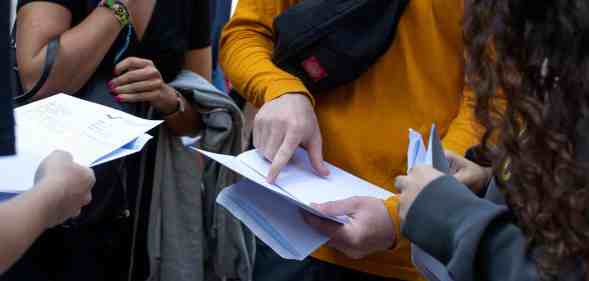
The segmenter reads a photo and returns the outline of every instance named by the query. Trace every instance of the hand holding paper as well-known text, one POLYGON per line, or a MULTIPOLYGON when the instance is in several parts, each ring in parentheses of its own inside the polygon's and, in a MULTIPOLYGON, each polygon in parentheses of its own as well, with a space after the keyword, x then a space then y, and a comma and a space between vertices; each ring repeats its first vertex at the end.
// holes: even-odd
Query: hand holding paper
POLYGON ((0 193, 11 194, 16 194, 29 190, 33 185, 35 172, 43 159, 52 152, 56 150, 68 151, 73 157, 74 162, 83 166, 92 167, 140 151, 151 137, 145 133, 160 124, 162 121, 147 120, 101 105, 86 101, 64 94, 59 94, 15 109, 17 145, 17 156, 0 158, 0 171, 4 171, 2 182, 0 182, 0 193))
POLYGON ((450 163, 450 173, 460 182, 468 186, 471 190, 477 194, 483 190, 488 182, 492 176, 492 169, 487 167, 483 167, 463 157, 448 151, 447 150, 446 155, 450 163))
POLYGON ((350 222, 346 224, 339 224, 310 215, 304 214, 305 221, 315 229, 331 238, 327 245, 353 259, 360 259, 374 253, 384 251, 393 247, 398 237, 395 237, 395 226, 385 205, 383 200, 372 197, 354 197, 346 199, 313 206, 324 214, 333 215, 348 215, 350 222))
POLYGON ((311 203, 324 203, 358 197, 368 197, 379 202, 395 195, 390 192, 373 185, 346 172, 330 164, 325 164, 330 171, 330 176, 326 178, 317 176, 314 172, 308 154, 303 149, 297 149, 291 160, 282 170, 274 185, 267 182, 265 176, 269 172, 271 164, 267 161, 255 150, 246 152, 236 157, 198 150, 203 154, 245 177, 247 179, 223 190, 216 201, 239 219, 259 238, 268 245, 283 258, 301 260, 305 258, 318 248, 329 240, 328 236, 309 226, 303 219, 301 211, 337 225, 343 225, 349 221, 348 213, 324 212, 312 206, 311 203))
MULTIPOLYGON (((404 221, 411 206, 421 191, 430 183, 436 179, 446 174, 450 173, 450 164, 444 153, 435 125, 433 125, 431 130, 427 150, 425 147, 421 135, 417 132, 410 130, 409 139, 410 141, 408 149, 408 176, 397 176, 396 183, 397 188, 401 191, 400 206, 399 205, 401 220, 404 221)), ((444 264, 441 263, 415 245, 412 245, 411 249, 412 259, 416 267, 427 280, 438 281, 453 281, 444 264)))
POLYGON ((408 164, 408 175, 396 177, 395 186, 401 191, 400 210, 401 219, 404 221, 406 215, 417 195, 431 182, 444 174, 450 172, 450 166, 443 149, 435 125, 433 125, 431 130, 427 149, 426 149, 421 135, 414 130, 410 130, 409 135, 409 142, 407 158, 408 164))

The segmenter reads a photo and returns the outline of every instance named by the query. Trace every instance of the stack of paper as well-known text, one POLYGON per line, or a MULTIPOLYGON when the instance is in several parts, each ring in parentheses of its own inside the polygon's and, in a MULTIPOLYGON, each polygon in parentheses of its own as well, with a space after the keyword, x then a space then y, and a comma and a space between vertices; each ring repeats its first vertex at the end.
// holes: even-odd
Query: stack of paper
MULTIPOLYGON (((435 125, 431 128, 428 145, 426 150, 421 134, 410 129, 409 136, 409 142, 407 158, 408 164, 408 170, 410 170, 416 165, 429 165, 444 173, 449 174, 449 163, 446 157, 438 134, 435 125)), ((451 275, 443 264, 415 245, 412 245, 412 260, 418 270, 425 276, 427 280, 434 281, 452 281, 451 275)))
POLYGON ((146 132, 159 125, 162 121, 145 120, 112 108, 89 102, 64 94, 59 94, 24 106, 15 110, 17 146, 17 156, 0 158, 0 169, 2 176, 0 183, 0 194, 16 194, 26 191, 33 186, 35 172, 41 161, 54 150, 62 150, 72 153, 75 162, 82 165, 91 167, 111 161, 131 154, 140 151, 151 138, 146 132))
POLYGON ((271 165, 254 150, 246 152, 236 157, 212 153, 200 150, 204 155, 242 175, 247 179, 223 190, 216 201, 239 219, 259 238, 263 241, 282 257, 288 259, 302 260, 322 245, 327 242, 329 238, 310 227, 303 221, 300 211, 302 210, 325 219, 344 224, 348 221, 346 217, 330 217, 312 208, 310 203, 322 203, 350 198, 356 196, 368 196, 385 200, 394 194, 354 176, 332 165, 327 164, 331 174, 328 178, 322 178, 314 174, 307 154, 304 150, 300 149, 295 152, 292 160, 281 172, 275 184, 268 184, 265 178, 269 171, 271 165))

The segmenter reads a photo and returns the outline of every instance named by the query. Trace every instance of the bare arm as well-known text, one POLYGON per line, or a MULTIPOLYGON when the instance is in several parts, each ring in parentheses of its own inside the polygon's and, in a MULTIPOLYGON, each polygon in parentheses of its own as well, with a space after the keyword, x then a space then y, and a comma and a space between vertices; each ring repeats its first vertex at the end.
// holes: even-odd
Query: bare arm
POLYGON ((81 208, 91 201, 91 190, 95 182, 94 172, 89 168, 74 163, 71 154, 61 151, 55 151, 42 161, 35 175, 35 186, 32 190, 6 202, 0 203, 0 242, 0 275, 8 269, 28 248, 41 234, 46 229, 59 224, 71 217, 79 215, 81 208))
POLYGON ((82 22, 78 26, 71 27, 72 21, 72 14, 66 8, 54 3, 44 2, 33 2, 21 8, 18 15, 17 38, 18 45, 17 52, 17 58, 20 70, 21 79, 25 88, 30 89, 40 77, 45 59, 46 48, 51 38, 61 34, 61 45, 55 64, 47 82, 35 98, 43 98, 57 92, 75 93, 87 82, 105 56, 121 30, 121 26, 111 11, 105 8, 97 8, 82 22))
POLYGON ((43 198, 43 191, 48 188, 35 188, 33 191, 26 193, 6 202, 0 203, 0 221, 3 223, 0 231, 0 240, 3 244, 0 248, 0 274, 6 271, 15 261, 19 259, 28 248, 40 235, 45 230, 48 225, 49 220, 46 215, 47 203, 43 198))

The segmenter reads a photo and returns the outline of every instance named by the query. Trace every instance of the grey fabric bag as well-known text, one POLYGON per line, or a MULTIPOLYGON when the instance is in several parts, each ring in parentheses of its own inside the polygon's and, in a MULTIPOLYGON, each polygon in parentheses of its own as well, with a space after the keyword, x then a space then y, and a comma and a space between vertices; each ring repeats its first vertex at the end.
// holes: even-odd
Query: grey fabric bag
MULTIPOLYGON (((202 191, 203 197, 202 206, 204 230, 205 252, 204 261, 206 269, 205 276, 210 280, 211 274, 223 279, 237 279, 248 281, 252 279, 255 250, 255 236, 235 218, 215 203, 217 196, 221 190, 239 180, 239 176, 217 163, 206 159, 202 176, 202 191)), ((192 91, 194 102, 202 116, 203 122, 202 137, 199 143, 202 149, 216 153, 236 155, 243 151, 242 138, 242 132, 244 121, 241 111, 230 98, 219 91, 207 81, 201 77, 191 72, 183 71, 178 76, 170 85, 178 89, 188 90, 192 91)), ((168 279, 175 281, 188 279, 168 279)), ((193 210, 197 212, 202 210, 193 210)))

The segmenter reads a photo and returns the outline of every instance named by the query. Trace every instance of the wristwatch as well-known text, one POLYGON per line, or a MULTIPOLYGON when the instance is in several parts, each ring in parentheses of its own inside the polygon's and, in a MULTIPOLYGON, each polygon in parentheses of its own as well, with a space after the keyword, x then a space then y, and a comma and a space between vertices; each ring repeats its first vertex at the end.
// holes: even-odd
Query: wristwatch
POLYGON ((184 101, 181 94, 178 90, 174 89, 177 97, 177 106, 175 110, 173 112, 165 114, 163 117, 165 118, 173 115, 177 113, 181 113, 185 112, 185 106, 184 101))
POLYGON ((126 5, 119 1, 114 2, 110 1, 102 1, 99 6, 100 7, 104 7, 108 9, 112 10, 115 16, 119 22, 123 27, 128 25, 130 22, 130 15, 126 5))

